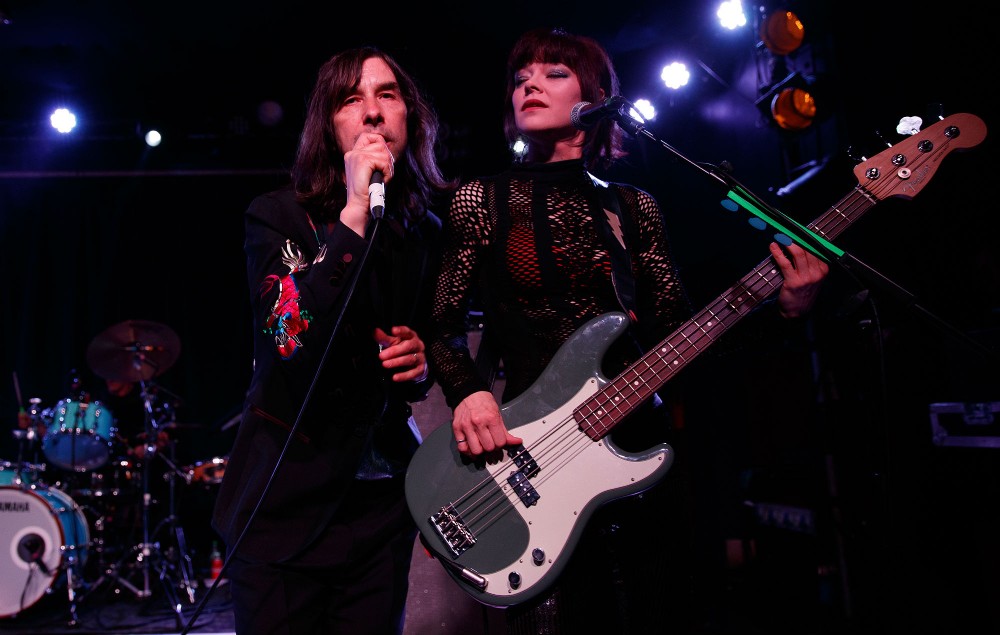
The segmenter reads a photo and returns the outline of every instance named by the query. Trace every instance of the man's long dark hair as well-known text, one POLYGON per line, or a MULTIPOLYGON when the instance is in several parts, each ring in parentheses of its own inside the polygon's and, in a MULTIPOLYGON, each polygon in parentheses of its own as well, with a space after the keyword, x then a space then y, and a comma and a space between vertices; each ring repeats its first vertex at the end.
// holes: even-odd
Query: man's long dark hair
MULTIPOLYGON (((580 82, 582 100, 594 103, 602 102, 601 89, 605 98, 619 94, 619 81, 614 67, 606 50, 593 38, 572 34, 561 28, 540 28, 525 32, 516 42, 509 53, 506 66, 506 88, 503 121, 504 131, 508 144, 516 141, 520 134, 517 128, 512 101, 516 75, 520 70, 533 63, 555 63, 564 64, 574 71, 580 82)), ((624 133, 608 118, 586 131, 583 147, 584 166, 591 168, 598 166, 607 167, 614 161, 624 156, 624 133)))
POLYGON ((335 108, 358 86, 364 62, 372 57, 382 59, 392 71, 399 85, 407 110, 408 143, 402 156, 396 157, 394 179, 387 186, 387 204, 400 209, 407 219, 418 220, 438 201, 437 196, 453 190, 455 183, 444 178, 437 163, 435 151, 438 140, 439 121, 436 113, 415 82, 390 55, 374 47, 361 47, 339 52, 321 66, 309 100, 307 113, 291 175, 298 200, 309 208, 316 219, 324 222, 337 219, 346 202, 344 155, 338 146, 332 120, 335 108))

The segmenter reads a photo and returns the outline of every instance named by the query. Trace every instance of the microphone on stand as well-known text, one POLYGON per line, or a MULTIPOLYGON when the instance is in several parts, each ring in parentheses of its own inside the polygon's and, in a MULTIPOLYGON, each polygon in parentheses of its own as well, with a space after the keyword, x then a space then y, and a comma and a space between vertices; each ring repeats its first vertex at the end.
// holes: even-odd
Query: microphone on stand
POLYGON ((385 189, 383 181, 383 175, 381 171, 375 169, 371 176, 369 188, 369 200, 370 212, 373 218, 377 219, 381 219, 384 213, 385 197, 385 189))
POLYGON ((594 104, 584 101, 577 103, 571 110, 570 118, 573 126, 581 130, 588 130, 606 118, 613 118, 617 121, 626 114, 624 110, 630 103, 621 96, 613 96, 598 104, 594 104))
POLYGON ((16 549, 18 555, 25 563, 36 563, 38 567, 44 575, 49 575, 50 571, 43 559, 46 546, 44 538, 36 533, 28 533, 21 538, 16 549))

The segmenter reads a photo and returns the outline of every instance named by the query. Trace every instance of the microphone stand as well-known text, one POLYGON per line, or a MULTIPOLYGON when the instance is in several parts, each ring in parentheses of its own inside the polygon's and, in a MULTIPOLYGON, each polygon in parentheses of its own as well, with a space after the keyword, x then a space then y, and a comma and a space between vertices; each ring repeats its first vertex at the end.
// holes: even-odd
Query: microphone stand
MULTIPOLYGON (((857 280, 861 279, 887 292, 902 303, 904 307, 988 359, 994 356, 988 349, 955 327, 936 316, 916 302, 915 296, 887 277, 767 203, 735 179, 726 169, 712 164, 695 162, 664 141, 652 134, 643 123, 629 113, 634 107, 626 100, 614 101, 610 99, 605 102, 604 116, 610 117, 624 130, 633 136, 641 135, 659 144, 684 162, 723 186, 728 199, 802 247, 826 262, 836 264, 857 280)), ((845 614, 849 619, 853 613, 841 521, 841 511, 836 504, 837 494, 836 479, 829 452, 826 457, 826 477, 828 492, 833 500, 831 512, 834 519, 834 535, 845 614)), ((783 242, 780 236, 774 236, 779 243, 783 242)), ((813 350, 815 365, 815 346, 813 350)))
POLYGON ((767 203, 738 181, 724 167, 693 161, 666 142, 653 135, 643 123, 628 113, 634 106, 623 98, 617 110, 607 113, 622 129, 633 136, 643 136, 659 144, 684 162, 723 186, 727 191, 727 198, 802 247, 826 262, 836 264, 857 279, 861 279, 884 291, 902 303, 905 308, 922 318, 938 329, 986 358, 993 357, 992 352, 953 325, 945 321, 917 303, 915 296, 883 274, 767 203))

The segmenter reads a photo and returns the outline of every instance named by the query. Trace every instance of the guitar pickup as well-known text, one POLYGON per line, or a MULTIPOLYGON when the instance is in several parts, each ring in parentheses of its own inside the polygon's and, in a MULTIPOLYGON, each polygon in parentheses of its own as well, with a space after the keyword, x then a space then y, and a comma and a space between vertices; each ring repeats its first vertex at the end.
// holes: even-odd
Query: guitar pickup
POLYGON ((460 515, 455 510, 453 505, 449 504, 441 508, 438 513, 430 515, 429 520, 438 536, 456 559, 476 543, 476 538, 468 529, 460 515))
POLYGON ((526 506, 532 506, 539 500, 540 496, 528 480, 528 478, 522 471, 516 471, 511 473, 507 480, 508 483, 521 501, 526 506))
POLYGON ((518 467, 520 472, 529 478, 536 476, 540 470, 530 453, 525 449, 523 445, 519 445, 512 448, 507 449, 508 456, 513 460, 514 464, 518 467))
POLYGON ((507 453, 519 470, 511 473, 507 479, 508 483, 524 505, 529 506, 533 505, 539 500, 540 496, 533 486, 527 480, 537 475, 540 470, 530 453, 521 445, 507 448, 507 453))

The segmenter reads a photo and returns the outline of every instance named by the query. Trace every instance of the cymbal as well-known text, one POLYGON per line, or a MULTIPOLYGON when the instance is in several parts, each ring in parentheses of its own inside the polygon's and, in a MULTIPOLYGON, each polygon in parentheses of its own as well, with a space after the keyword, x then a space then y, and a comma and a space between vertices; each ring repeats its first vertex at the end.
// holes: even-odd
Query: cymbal
POLYGON ((110 327, 95 337, 88 346, 87 361, 94 373, 107 380, 134 382, 145 381, 162 374, 175 363, 180 353, 180 341, 176 333, 168 326, 153 321, 127 320, 110 327))

